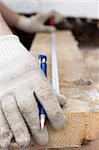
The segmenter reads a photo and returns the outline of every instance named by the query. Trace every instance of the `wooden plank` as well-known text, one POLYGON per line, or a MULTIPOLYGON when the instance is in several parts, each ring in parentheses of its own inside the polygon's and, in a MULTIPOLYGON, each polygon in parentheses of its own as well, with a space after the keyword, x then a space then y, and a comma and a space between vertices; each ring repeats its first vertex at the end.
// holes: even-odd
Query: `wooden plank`
MULTIPOLYGON (((47 122, 47 125, 49 133, 49 143, 44 147, 50 147, 54 148, 61 147, 79 147, 83 140, 92 140, 98 138, 99 138, 99 114, 98 112, 94 113, 91 111, 95 111, 95 105, 93 101, 94 94, 95 88, 90 78, 87 70, 85 66, 83 58, 78 48, 77 43, 74 38, 71 32, 57 32, 57 47, 58 59, 59 69, 60 89, 62 95, 63 93, 66 97, 67 95, 68 101, 66 107, 64 108, 64 112, 66 115, 68 119, 68 121, 64 129, 56 130, 52 129, 52 128, 49 122, 47 122)), ((37 35, 35 40, 31 49, 31 54, 33 51, 33 56, 37 57, 39 53, 40 54, 44 54, 48 56, 48 78, 50 82, 51 80, 51 52, 50 37, 51 35, 47 33, 48 34, 39 34, 37 35)), ((39 147, 38 145, 34 144, 34 141, 31 148, 39 147)), ((97 109, 98 111, 98 106, 97 109)))
MULTIPOLYGON (((95 89, 91 79, 90 78, 87 70, 85 66, 83 58, 78 48, 77 43, 72 34, 70 33, 72 32, 58 32, 57 35, 57 47, 59 71, 60 83, 60 87, 61 93, 70 98, 68 102, 68 106, 67 109, 74 112, 80 111, 81 113, 81 108, 84 113, 85 110, 90 111, 90 108, 94 109, 92 104, 89 109, 89 103, 88 99, 90 96, 90 100, 92 100, 91 95, 92 97, 92 92, 95 93, 94 91, 95 89), (72 98, 73 94, 77 96, 72 98), (76 107, 72 104, 75 104, 76 102, 76 107), (76 100, 76 101, 74 100, 75 98, 76 100), (80 106, 81 103, 81 107, 80 106)), ((33 51, 33 56, 37 57, 37 55, 41 53, 47 55, 48 57, 48 80, 51 81, 51 60, 50 39, 50 34, 38 34, 35 40, 31 49, 31 54, 33 51)))
MULTIPOLYGON (((93 80, 95 84, 98 89, 99 92, 99 59, 98 61, 99 55, 99 48, 95 47, 85 47, 87 46, 80 48, 80 50, 81 50, 85 60, 85 62, 87 66, 88 70, 90 73, 93 80)), ((91 141, 86 143, 86 145, 83 145, 79 148, 72 148, 58 149, 54 149, 57 150, 92 150, 96 149, 94 150, 99 150, 99 140, 94 140, 96 141, 91 141)))
POLYGON ((98 89, 99 92, 99 47, 82 47, 81 49, 84 57, 85 59, 86 64, 89 71, 91 75, 91 77, 93 80, 95 84, 98 89))

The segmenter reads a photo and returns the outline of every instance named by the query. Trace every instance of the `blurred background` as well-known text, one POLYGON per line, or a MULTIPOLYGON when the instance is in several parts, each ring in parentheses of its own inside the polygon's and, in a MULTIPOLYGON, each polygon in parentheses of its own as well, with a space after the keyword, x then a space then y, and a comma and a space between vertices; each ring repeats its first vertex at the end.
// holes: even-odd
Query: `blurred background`
MULTIPOLYGON (((62 29, 68 29, 72 30, 73 33, 77 39, 82 45, 83 41, 86 45, 86 43, 90 45, 90 44, 94 44, 99 45, 99 41, 95 40, 99 35, 99 30, 97 27, 97 23, 99 19, 99 0, 49 0, 51 1, 47 0, 2 0, 8 7, 21 14, 23 14, 27 16, 30 16, 43 10, 52 10, 52 9, 57 11, 63 15, 66 18, 67 24, 61 24, 61 28, 59 25, 58 27, 62 29), (96 42, 93 42, 94 41, 96 42)), ((25 46, 29 49, 30 42, 26 41, 26 42, 25 46)), ((23 40, 20 41, 24 42, 25 40, 24 38, 26 34, 25 32, 23 38, 19 37, 23 40)), ((23 34, 20 30, 19 35, 19 36, 23 34)), ((29 34, 29 39, 34 38, 33 37, 33 34, 31 38, 29 34)))
POLYGON ((99 0, 49 0, 51 1, 47 0, 1 0, 5 3, 10 7, 16 11, 17 11, 21 13, 33 13, 35 11, 37 12, 43 10, 53 9, 56 10, 65 16, 72 17, 83 17, 88 18, 99 19, 99 13, 98 9, 99 5, 99 0))
MULTIPOLYGON (((28 16, 28 17, 42 11, 43 10, 51 10, 53 9, 59 12, 66 18, 67 24, 62 24, 57 27, 58 28, 63 30, 63 29, 67 30, 71 30, 75 37, 78 42, 80 50, 81 50, 86 62, 87 66, 92 77, 97 86, 98 90, 99 88, 99 27, 97 27, 97 24, 99 20, 99 0, 49 0, 51 1, 47 0, 2 0, 6 5, 15 11, 21 14, 28 16)), ((28 50, 29 50, 30 47, 34 37, 35 37, 35 34, 28 34, 24 32, 20 31, 16 29, 13 29, 13 33, 14 32, 19 36, 21 41, 28 50)))

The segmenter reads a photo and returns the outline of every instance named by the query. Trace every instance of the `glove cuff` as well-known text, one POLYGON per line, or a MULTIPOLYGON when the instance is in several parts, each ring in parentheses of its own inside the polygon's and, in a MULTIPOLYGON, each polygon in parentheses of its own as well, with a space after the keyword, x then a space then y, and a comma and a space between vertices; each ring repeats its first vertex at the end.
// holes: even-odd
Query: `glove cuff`
POLYGON ((16 55, 19 54, 20 55, 24 50, 25 49, 26 50, 22 44, 20 42, 18 37, 14 35, 3 35, 5 36, 0 36, 0 59, 10 58, 14 56, 12 55, 16 55))
POLYGON ((8 40, 12 40, 10 39, 15 40, 19 40, 19 37, 13 34, 9 34, 11 35, 4 35, 0 36, 0 42, 5 41, 7 39, 8 40))

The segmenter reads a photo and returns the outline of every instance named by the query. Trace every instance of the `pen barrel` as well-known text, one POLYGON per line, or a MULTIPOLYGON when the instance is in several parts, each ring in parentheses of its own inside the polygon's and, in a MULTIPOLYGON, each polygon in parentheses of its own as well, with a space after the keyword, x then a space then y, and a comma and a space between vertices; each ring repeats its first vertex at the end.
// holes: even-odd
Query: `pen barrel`
POLYGON ((39 108, 39 115, 43 115, 42 114, 46 115, 46 113, 42 105, 40 103, 38 104, 39 108))
MULTIPOLYGON (((47 62, 47 57, 44 55, 39 55, 38 57, 39 61, 39 65, 45 76, 47 77, 47 65, 46 60, 47 62)), ((43 128, 42 124, 43 126, 45 121, 46 116, 46 112, 43 107, 41 103, 40 104, 40 100, 38 104, 39 110, 39 115, 41 119, 41 126, 42 130, 43 128)))
POLYGON ((46 62, 42 62, 41 64, 41 68, 47 78, 47 66, 46 62))

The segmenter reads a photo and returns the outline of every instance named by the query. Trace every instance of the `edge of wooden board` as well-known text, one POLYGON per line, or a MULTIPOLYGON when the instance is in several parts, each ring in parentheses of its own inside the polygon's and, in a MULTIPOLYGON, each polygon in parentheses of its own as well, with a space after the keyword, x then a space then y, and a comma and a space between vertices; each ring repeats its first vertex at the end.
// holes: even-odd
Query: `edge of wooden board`
MULTIPOLYGON (((35 143, 33 139, 31 146, 30 144, 30 148, 56 148, 73 147, 80 147, 83 142, 93 140, 99 139, 99 113, 97 112, 91 112, 73 113, 67 113, 69 112, 65 113, 65 114, 68 119, 67 123, 63 129, 56 130, 52 129, 51 125, 49 125, 48 121, 47 124, 49 135, 49 139, 50 139, 47 145, 43 146, 41 146, 35 143), (53 135, 53 136, 50 135, 54 134, 53 135)), ((11 144, 11 148, 15 150, 19 150, 19 149, 16 143, 12 143, 14 144, 11 144)))

